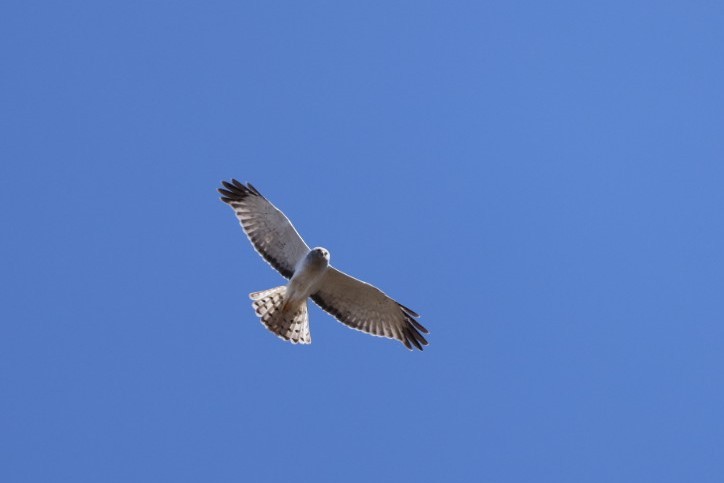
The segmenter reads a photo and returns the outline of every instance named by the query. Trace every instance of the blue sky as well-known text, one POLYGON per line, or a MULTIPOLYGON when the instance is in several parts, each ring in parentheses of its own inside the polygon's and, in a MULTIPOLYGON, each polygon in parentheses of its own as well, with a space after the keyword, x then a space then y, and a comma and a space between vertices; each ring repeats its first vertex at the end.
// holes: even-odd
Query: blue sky
POLYGON ((711 2, 8 2, 0 6, 0 141, 1 289, 0 360, 0 480, 9 482, 86 481, 264 481, 719 482, 724 478, 724 302, 724 7, 711 2), (300 347, 280 342, 256 320, 246 294, 284 282, 257 256, 215 191, 221 179, 250 181, 290 217, 309 244, 328 247, 334 265, 377 286, 422 314, 431 345, 422 353, 410 353, 400 344, 349 330, 315 307, 311 308, 312 346, 300 347))

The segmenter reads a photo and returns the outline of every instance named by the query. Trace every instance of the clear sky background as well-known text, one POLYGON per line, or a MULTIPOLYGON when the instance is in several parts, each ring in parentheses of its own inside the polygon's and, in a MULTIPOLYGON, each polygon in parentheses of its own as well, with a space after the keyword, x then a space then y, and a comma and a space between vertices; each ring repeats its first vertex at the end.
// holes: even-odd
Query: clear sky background
POLYGON ((0 327, 0 478, 3 482, 460 481, 503 482, 724 482, 724 8, 721 2, 234 2, 4 2, 0 8, 0 204, 2 253, 0 327), (311 310, 312 346, 293 346, 274 337, 256 320, 246 294, 284 282, 253 251, 230 210, 217 199, 219 181, 233 177, 251 182, 290 217, 309 244, 328 247, 334 265, 375 285, 422 314, 431 345, 422 353, 350 330, 314 306, 311 310))

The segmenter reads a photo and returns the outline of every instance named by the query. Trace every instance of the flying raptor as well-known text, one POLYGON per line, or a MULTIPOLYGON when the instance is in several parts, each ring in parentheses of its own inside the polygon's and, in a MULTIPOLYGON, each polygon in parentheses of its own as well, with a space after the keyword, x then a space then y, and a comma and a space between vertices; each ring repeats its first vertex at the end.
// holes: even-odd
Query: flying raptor
POLYGON ((307 305, 308 296, 324 310, 349 327, 377 336, 400 340, 408 349, 416 348, 420 350, 428 343, 421 333, 429 333, 416 319, 420 317, 417 313, 392 299, 379 289, 342 272, 331 266, 329 251, 320 247, 310 249, 285 215, 250 184, 245 185, 234 179, 230 182, 222 181, 223 188, 217 189, 222 196, 221 200, 232 207, 245 233, 258 253, 274 268, 290 281, 285 285, 250 294, 256 314, 267 328, 281 338, 294 343, 311 344, 307 305))

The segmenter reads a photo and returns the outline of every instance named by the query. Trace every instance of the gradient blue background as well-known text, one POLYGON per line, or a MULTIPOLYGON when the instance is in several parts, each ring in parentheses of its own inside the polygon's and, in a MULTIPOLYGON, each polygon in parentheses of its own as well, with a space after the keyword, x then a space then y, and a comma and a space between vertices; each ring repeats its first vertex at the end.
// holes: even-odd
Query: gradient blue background
POLYGON ((0 211, 2 222, 0 373, 0 478, 3 482, 256 481, 724 482, 724 214, 724 9, 721 2, 160 2, 4 2, 0 8, 1 62, 0 211), (311 309, 312 346, 296 348, 270 335, 254 317, 247 294, 283 282, 251 249, 233 215, 214 193, 221 179, 249 180, 290 217, 309 244, 327 246, 337 267, 377 285, 422 314, 432 343, 424 353, 409 353, 401 344, 352 332, 315 307, 311 309))

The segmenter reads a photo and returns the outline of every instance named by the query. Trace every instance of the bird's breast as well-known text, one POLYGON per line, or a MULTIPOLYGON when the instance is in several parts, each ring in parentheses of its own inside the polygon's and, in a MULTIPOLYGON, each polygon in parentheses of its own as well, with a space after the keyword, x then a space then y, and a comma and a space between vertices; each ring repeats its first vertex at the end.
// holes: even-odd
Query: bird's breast
POLYGON ((303 263, 298 266, 287 287, 287 295, 290 299, 301 300, 305 299, 310 295, 316 291, 328 266, 312 263, 303 263))

